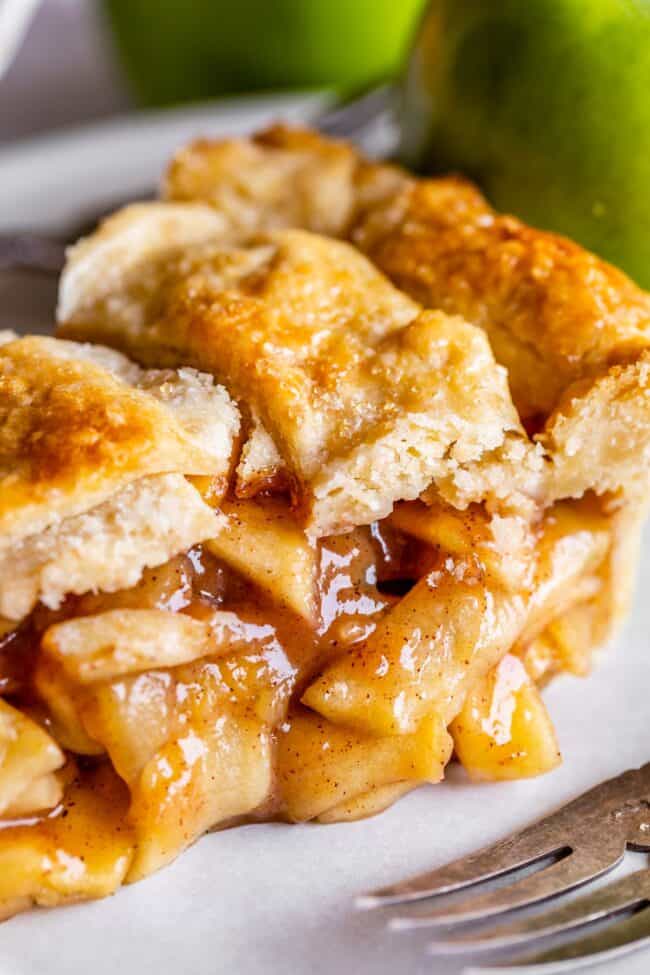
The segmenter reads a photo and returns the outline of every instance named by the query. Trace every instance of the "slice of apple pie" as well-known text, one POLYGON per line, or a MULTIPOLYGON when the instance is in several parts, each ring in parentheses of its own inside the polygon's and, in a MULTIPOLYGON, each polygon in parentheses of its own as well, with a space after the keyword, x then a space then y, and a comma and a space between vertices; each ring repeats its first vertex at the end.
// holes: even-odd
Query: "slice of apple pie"
POLYGON ((101 896, 168 863, 207 829, 270 819, 331 822, 370 816, 420 784, 440 781, 453 751, 472 777, 500 779, 540 774, 559 763, 557 739, 537 687, 559 672, 586 673, 593 649, 607 638, 629 599, 640 522, 646 509, 649 435, 647 300, 630 282, 575 246, 493 214, 474 189, 455 180, 419 181, 397 169, 366 162, 351 148, 306 132, 275 129, 252 140, 194 144, 177 155, 164 184, 165 200, 128 206, 71 249, 60 287, 58 339, 0 335, 0 913, 101 896))

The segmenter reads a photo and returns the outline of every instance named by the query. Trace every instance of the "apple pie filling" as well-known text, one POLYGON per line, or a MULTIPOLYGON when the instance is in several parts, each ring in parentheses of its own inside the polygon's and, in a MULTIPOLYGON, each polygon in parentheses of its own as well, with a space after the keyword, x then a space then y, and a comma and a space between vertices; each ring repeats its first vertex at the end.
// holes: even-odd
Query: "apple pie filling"
POLYGON ((533 530, 520 523, 530 554, 515 567, 513 528, 502 537, 480 505, 462 512, 443 504, 403 503, 388 519, 317 541, 308 538, 283 497, 222 502, 225 523, 217 536, 145 571, 137 585, 110 593, 69 594, 55 610, 40 604, 17 628, 5 634, 0 652, 4 762, 0 776, 0 891, 5 915, 32 903, 47 904, 105 894, 164 865, 208 829, 264 819, 337 821, 371 815, 421 783, 440 781, 453 750, 473 777, 504 778, 541 773, 560 759, 554 733, 535 683, 561 670, 581 670, 607 619, 608 573, 617 509, 593 498, 557 504, 533 530), (580 665, 575 666, 576 632, 586 624, 580 665))

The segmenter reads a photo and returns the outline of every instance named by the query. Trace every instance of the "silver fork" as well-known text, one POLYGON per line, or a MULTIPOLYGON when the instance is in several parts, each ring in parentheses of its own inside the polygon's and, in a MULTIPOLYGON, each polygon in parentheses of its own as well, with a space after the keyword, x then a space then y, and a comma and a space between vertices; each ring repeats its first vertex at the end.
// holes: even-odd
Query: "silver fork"
POLYGON ((430 929, 435 939, 428 947, 432 954, 468 954, 487 951, 511 953, 507 965, 540 965, 539 971, 563 972, 616 957, 624 952, 650 944, 650 868, 641 869, 573 900, 512 920, 503 921, 503 916, 556 898, 608 872, 622 861, 626 848, 650 853, 650 763, 600 784, 540 821, 505 839, 433 871, 357 897, 357 907, 364 909, 408 904, 468 890, 468 895, 445 906, 438 901, 426 912, 397 914, 387 921, 392 930, 430 929), (512 882, 484 892, 474 892, 475 886, 513 874, 512 882), (563 935, 565 943, 548 948, 536 943, 563 935), (598 922, 604 928, 594 933, 580 930, 598 922), (524 954, 512 958, 512 949, 524 950, 524 954), (581 934, 567 943, 566 937, 581 934))

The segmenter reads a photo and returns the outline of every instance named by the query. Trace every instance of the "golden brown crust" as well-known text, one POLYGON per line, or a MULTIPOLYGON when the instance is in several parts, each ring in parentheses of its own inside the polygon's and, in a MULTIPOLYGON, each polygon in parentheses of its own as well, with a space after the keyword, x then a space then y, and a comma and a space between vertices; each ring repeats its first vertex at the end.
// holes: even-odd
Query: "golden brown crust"
POLYGON ((189 204, 163 203, 152 201, 128 206, 109 216, 89 238, 83 238, 67 250, 66 269, 59 288, 57 317, 66 321, 74 317, 80 321, 91 309, 86 307, 85 300, 91 301, 94 314, 100 306, 104 313, 135 327, 140 323, 136 313, 142 308, 142 300, 119 304, 114 296, 132 294, 142 299, 146 294, 151 301, 159 284, 164 281, 167 265, 177 263, 187 250, 213 241, 227 242, 236 238, 228 218, 211 207, 199 203, 189 204))
MULTIPOLYGON (((191 408, 189 424, 185 427, 173 405, 164 405, 170 389, 159 389, 159 398, 129 384, 117 375, 91 361, 89 351, 82 346, 76 359, 73 345, 52 339, 32 337, 4 344, 0 350, 0 530, 4 543, 36 533, 55 520, 83 512, 103 502, 127 483, 149 475, 170 472, 193 474, 222 474, 227 466, 237 417, 219 392, 215 398, 206 390, 209 428, 214 424, 213 410, 225 407, 224 424, 216 438, 211 434, 205 443, 197 435, 196 413, 191 408)), ((194 387, 190 398, 197 399, 194 387)))
POLYGON ((650 466, 650 348, 635 361, 613 366, 592 378, 580 380, 567 388, 539 438, 546 452, 552 459, 547 488, 549 500, 581 496, 589 488, 599 494, 616 491, 622 484, 636 505, 647 491, 650 466))
MULTIPOLYGON (((348 206, 348 217, 328 232, 351 238, 396 285, 424 305, 462 316, 487 331, 497 359, 509 369, 515 402, 523 418, 549 414, 570 382, 598 373, 611 364, 628 362, 650 345, 650 299, 626 275, 566 238, 530 227, 513 217, 496 213, 473 184, 456 177, 417 181, 398 168, 372 163, 357 154, 339 180, 340 190, 354 199, 348 206)), ((266 164, 270 166, 279 153, 303 155, 318 175, 330 153, 350 153, 350 147, 305 130, 276 126, 252 138, 256 149, 267 148, 266 164)), ((243 143, 211 143, 210 152, 225 151, 225 145, 242 147, 243 143)), ((302 219, 292 225, 312 228, 309 211, 305 209, 302 219)), ((207 183, 198 191, 194 199, 209 199, 210 189, 207 183)), ((257 201, 261 220, 271 204, 267 199, 257 201)), ((231 175, 225 166, 220 173, 221 191, 231 175)), ((297 215, 286 213, 287 222, 297 215)))
POLYGON ((397 285, 428 307, 438 307, 463 316, 487 331, 497 359, 508 368, 514 400, 523 418, 549 415, 569 383, 600 372, 609 365, 632 360, 650 344, 650 300, 625 275, 567 239, 529 227, 512 217, 496 215, 473 185, 451 178, 423 181, 406 188, 398 198, 364 218, 352 231, 353 239, 397 285))
MULTIPOLYGON (((541 437, 552 462, 548 498, 574 493, 605 484, 629 487, 631 469, 645 470, 650 428, 641 357, 650 347, 650 298, 618 270, 563 237, 529 227, 512 217, 495 213, 474 185, 455 177, 419 181, 397 168, 372 163, 357 154, 352 163, 348 146, 348 166, 338 174, 340 192, 347 201, 344 216, 333 220, 328 232, 351 239, 399 287, 424 306, 459 315, 486 330, 497 361, 507 366, 513 398, 528 431, 541 437), (587 467, 597 456, 606 461, 606 439, 617 442, 618 466, 604 478, 587 467), (607 419, 604 403, 625 400, 633 436, 607 419), (601 425, 590 442, 585 419, 598 415, 601 425), (567 445, 582 440, 585 463, 567 445)), ((257 223, 293 221, 310 228, 319 192, 318 177, 331 153, 343 153, 346 147, 309 132, 277 126, 250 141, 257 163, 270 169, 279 158, 293 154, 313 169, 312 208, 303 204, 301 212, 284 208, 280 196, 259 195, 257 223)), ((194 164, 201 152, 226 160, 246 151, 241 141, 195 146, 194 164)), ((207 166, 202 184, 195 183, 193 199, 215 200, 207 166)), ((225 163, 218 172, 219 194, 236 178, 225 163)), ((255 180, 245 175, 251 213, 255 194, 255 180)), ((179 180, 183 156, 177 159, 175 174, 179 180)))
POLYGON ((397 166, 368 162, 348 143, 323 137, 313 130, 276 124, 248 138, 221 140, 198 139, 176 153, 169 166, 161 187, 163 199, 176 203, 209 203, 227 223, 230 233, 243 240, 264 231, 297 227, 336 237, 345 237, 366 211, 391 198, 413 179, 397 166))
MULTIPOLYGON (((123 266, 110 300, 100 290, 95 303, 90 288, 74 301, 67 283, 75 278, 74 255, 64 275, 63 334, 112 342, 145 363, 184 362, 212 372, 247 409, 271 437, 307 511, 310 530, 320 536, 383 518, 399 498, 414 498, 437 479, 445 477, 449 495, 462 504, 485 497, 485 485, 476 477, 468 493, 456 475, 500 448, 510 436, 527 443, 508 392, 505 374, 495 363, 482 331, 440 312, 420 314, 420 307, 392 286, 369 261, 347 243, 296 230, 270 233, 249 247, 224 246, 221 242, 187 249, 181 259, 149 277, 155 284, 151 293, 123 266)), ((247 483, 276 478, 258 449, 245 449, 242 472, 247 483), (252 454, 262 472, 248 470, 252 454)), ((97 247, 105 247, 106 226, 97 237, 97 247)), ((504 493, 517 491, 517 486, 501 484, 504 493)), ((518 467, 512 464, 509 474, 516 480, 518 467)), ((133 264, 142 267, 137 252, 133 264)))
POLYGON ((123 487, 101 504, 82 513, 58 520, 46 528, 0 548, 0 615, 17 621, 29 614, 38 600, 52 609, 58 608, 68 594, 80 594, 90 591, 112 592, 136 585, 144 568, 163 564, 175 555, 217 534, 223 521, 181 474, 162 474, 137 479, 123 487))
POLYGON ((278 126, 253 139, 218 141, 199 139, 180 150, 170 164, 162 186, 163 198, 179 202, 208 201, 240 236, 292 226, 308 228, 319 233, 337 235, 350 219, 354 202, 353 174, 357 165, 356 152, 343 143, 325 142, 308 130, 291 130, 278 126))

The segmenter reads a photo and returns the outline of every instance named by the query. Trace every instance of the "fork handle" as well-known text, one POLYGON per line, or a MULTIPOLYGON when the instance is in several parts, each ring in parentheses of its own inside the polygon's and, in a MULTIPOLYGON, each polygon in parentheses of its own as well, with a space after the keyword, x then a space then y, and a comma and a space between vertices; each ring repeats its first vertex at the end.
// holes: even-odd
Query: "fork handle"
POLYGON ((311 122, 320 132, 329 137, 350 140, 364 153, 374 158, 388 158, 394 155, 398 145, 399 136, 396 111, 399 95, 397 85, 385 84, 375 88, 316 117, 311 122))

